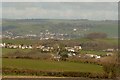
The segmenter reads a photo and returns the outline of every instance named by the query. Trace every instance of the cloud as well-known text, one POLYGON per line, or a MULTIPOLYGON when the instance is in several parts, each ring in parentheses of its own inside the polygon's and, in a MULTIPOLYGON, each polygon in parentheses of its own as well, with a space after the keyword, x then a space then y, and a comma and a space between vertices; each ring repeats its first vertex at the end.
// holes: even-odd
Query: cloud
POLYGON ((11 3, 7 2, 9 3, 3 3, 3 8, 2 15, 3 13, 3 18, 55 18, 60 19, 58 18, 63 19, 93 19, 97 20, 106 19, 117 19, 118 12, 117 10, 118 6, 117 3, 109 3, 111 2, 107 3, 103 2, 102 3, 98 3, 92 2, 94 3, 89 2, 85 3, 81 2, 75 3, 77 2, 71 2, 73 3, 67 2, 68 3, 64 2, 46 2, 42 3, 44 2, 34 3, 25 2, 19 3, 11 3))

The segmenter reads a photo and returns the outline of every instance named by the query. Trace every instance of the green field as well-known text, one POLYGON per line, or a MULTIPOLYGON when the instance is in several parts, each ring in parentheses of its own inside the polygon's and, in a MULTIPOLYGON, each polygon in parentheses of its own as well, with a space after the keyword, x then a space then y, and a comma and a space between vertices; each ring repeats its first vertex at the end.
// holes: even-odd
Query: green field
MULTIPOLYGON (((2 51, 2 55, 7 55, 12 54, 19 51, 21 53, 25 54, 30 52, 34 50, 28 49, 23 49, 25 50, 21 49, 11 49, 3 48, 2 51)), ((94 51, 86 50, 82 50, 78 52, 80 53, 78 54, 91 54, 102 55, 102 56, 106 55, 106 52, 100 51, 94 51)), ((39 51, 36 52, 41 53, 39 51)))
POLYGON ((82 38, 78 39, 74 39, 74 41, 77 41, 82 43, 94 41, 95 43, 95 41, 98 42, 106 43, 112 45, 118 45, 118 39, 116 38, 110 38, 98 39, 89 39, 85 38, 82 38))
POLYGON ((118 27, 117 23, 118 25, 117 21, 112 20, 110 21, 103 21, 87 20, 74 20, 70 19, 72 20, 62 19, 29 19, 13 20, 4 20, 3 18, 2 22, 2 26, 3 32, 6 31, 11 31, 11 32, 24 35, 30 33, 30 31, 31 31, 36 34, 39 34, 41 32, 45 32, 45 30, 49 30, 51 32, 65 33, 70 34, 74 32, 72 31, 75 27, 76 28, 79 30, 74 34, 79 34, 79 33, 83 35, 86 34, 93 32, 103 32, 107 34, 108 34, 109 37, 117 37, 118 35, 118 27), (86 31, 83 30, 85 28, 90 30, 86 31))
POLYGON ((17 34, 22 35, 28 34, 31 33, 30 30, 31 32, 36 34, 40 34, 40 32, 45 32, 45 30, 49 30, 50 32, 61 33, 65 33, 69 34, 73 33, 73 29, 75 28, 78 29, 74 34, 78 35, 79 34, 83 35, 81 37, 85 34, 87 34, 93 32, 100 32, 105 33, 109 36, 107 37, 117 37, 118 35, 118 25, 117 21, 101 21, 85 20, 74 20, 58 19, 33 19, 35 20, 31 19, 15 20, 4 20, 3 18, 2 25, 3 23, 2 28, 3 32, 6 31, 10 31, 17 34), (85 28, 90 30, 84 31, 85 28))
MULTIPOLYGON (((73 41, 81 43, 94 41, 107 43, 113 45, 117 45, 118 43, 118 39, 112 38, 98 39, 93 39, 95 40, 85 38, 82 38, 78 39, 74 39, 69 41, 73 41)), ((28 45, 35 44, 40 42, 44 42, 40 40, 36 40, 22 39, 3 39, 2 41, 3 43, 7 43, 20 44, 24 44, 28 45)), ((61 42, 69 42, 65 40, 63 41, 61 42)), ((58 42, 60 42, 59 40, 58 42)))
POLYGON ((46 71, 67 71, 82 72, 96 72, 94 73, 98 72, 96 73, 104 72, 102 66, 97 65, 93 64, 79 63, 75 62, 77 63, 73 62, 69 62, 59 61, 61 62, 51 61, 37 60, 23 59, 4 59, 3 57, 3 64, 2 64, 4 69, 4 67, 10 68, 25 69, 37 70, 46 71))
POLYGON ((29 45, 33 44, 37 42, 37 40, 33 40, 23 39, 3 39, 2 41, 3 43, 7 43, 20 44, 24 44, 29 45))
POLYGON ((22 50, 24 49, 13 49, 3 48, 2 51, 2 55, 5 55, 14 53, 18 51, 22 53, 27 53, 33 50, 27 49, 22 50))
MULTIPOLYGON (((16 69, 14 68, 21 70, 35 70, 44 71, 48 71, 53 72, 51 71, 64 72, 82 72, 99 73, 103 73, 104 71, 102 66, 94 64, 87 63, 73 62, 66 61, 62 61, 56 62, 58 61, 52 61, 37 59, 38 60, 32 59, 19 59, 15 58, 17 59, 11 58, 12 59, 8 58, 3 58, 2 62, 3 60, 2 66, 4 70, 5 68, 12 69, 16 69)), ((70 44, 74 42, 81 43, 85 43, 83 44, 90 42, 90 43, 92 42, 93 43, 94 42, 98 44, 98 45, 102 43, 104 45, 102 45, 103 47, 106 46, 105 49, 107 49, 107 47, 104 43, 108 45, 108 49, 110 46, 113 47, 117 46, 118 42, 117 39, 110 38, 102 39, 97 39, 91 40, 93 39, 80 38, 82 39, 78 39, 74 40, 75 39, 68 41, 64 40, 64 41, 46 40, 48 41, 28 40, 21 39, 13 40, 5 39, 2 41, 6 43, 21 44, 29 44, 27 45, 33 44, 33 46, 37 44, 37 43, 39 44, 43 43, 50 44, 53 46, 55 46, 52 44, 70 44)), ((32 50, 28 49, 11 49, 3 48, 2 51, 2 55, 5 56, 9 56, 7 57, 11 56, 8 54, 12 54, 15 55, 17 51, 21 53, 20 56, 24 54, 29 54, 30 52, 30 55, 35 56, 35 55, 39 56, 41 56, 37 54, 42 53, 39 50, 33 49, 32 50)), ((88 54, 105 55, 106 55, 106 52, 104 52, 101 50, 89 50, 89 49, 87 50, 83 49, 82 51, 81 49, 79 53, 82 54, 86 53, 88 54)), ((98 47, 99 49, 99 46, 98 47)))

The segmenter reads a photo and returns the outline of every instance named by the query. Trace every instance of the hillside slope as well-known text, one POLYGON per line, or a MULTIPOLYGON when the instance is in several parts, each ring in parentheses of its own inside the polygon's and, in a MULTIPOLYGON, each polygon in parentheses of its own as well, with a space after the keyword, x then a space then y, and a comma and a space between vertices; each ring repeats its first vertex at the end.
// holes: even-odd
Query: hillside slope
POLYGON ((3 22, 2 27, 3 34, 5 31, 9 31, 15 34, 23 35, 31 33, 32 34, 40 34, 41 32, 45 33, 46 31, 46 30, 52 33, 56 33, 71 34, 82 36, 85 34, 87 34, 91 32, 102 32, 107 33, 109 37, 117 37, 118 32, 117 29, 118 31, 117 21, 110 20, 104 21, 100 21, 86 20, 80 19, 82 20, 70 20, 54 19, 19 19, 15 20, 9 19, 3 19, 2 24, 3 22))

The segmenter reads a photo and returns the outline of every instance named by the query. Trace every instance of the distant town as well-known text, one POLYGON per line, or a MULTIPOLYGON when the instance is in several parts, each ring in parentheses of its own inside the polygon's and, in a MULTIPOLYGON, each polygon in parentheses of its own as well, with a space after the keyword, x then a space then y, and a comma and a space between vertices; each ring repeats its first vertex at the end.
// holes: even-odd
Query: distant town
POLYGON ((67 34, 59 33, 55 33, 49 32, 47 29, 45 32, 41 32, 40 34, 29 33, 24 35, 18 35, 15 33, 13 33, 9 31, 5 31, 1 37, 0 35, 0 38, 13 39, 23 38, 30 39, 36 39, 43 40, 54 39, 63 40, 67 40, 71 39, 71 35, 69 35, 66 33, 67 34))

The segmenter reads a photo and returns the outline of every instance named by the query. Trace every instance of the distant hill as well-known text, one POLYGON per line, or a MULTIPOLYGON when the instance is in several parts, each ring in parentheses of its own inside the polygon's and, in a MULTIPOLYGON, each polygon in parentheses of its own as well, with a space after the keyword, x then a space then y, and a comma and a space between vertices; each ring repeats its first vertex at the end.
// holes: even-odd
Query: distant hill
POLYGON ((30 34, 28 33, 33 34, 38 34, 38 35, 42 32, 44 33, 46 30, 52 33, 57 33, 70 34, 83 36, 83 35, 93 32, 100 32, 107 33, 109 37, 117 37, 118 31, 117 21, 111 20, 99 21, 83 19, 74 20, 70 19, 72 20, 62 19, 15 19, 17 20, 13 19, 3 19, 2 24, 2 30, 4 35, 4 32, 9 31, 15 34, 21 35, 30 34))

